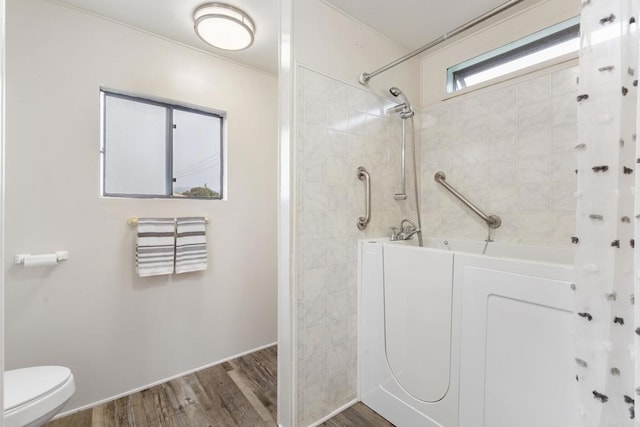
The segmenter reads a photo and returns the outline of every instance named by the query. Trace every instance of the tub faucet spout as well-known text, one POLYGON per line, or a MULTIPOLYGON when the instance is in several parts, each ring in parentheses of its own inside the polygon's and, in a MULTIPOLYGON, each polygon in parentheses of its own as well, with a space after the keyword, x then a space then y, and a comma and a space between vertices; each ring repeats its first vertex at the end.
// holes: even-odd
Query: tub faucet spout
POLYGON ((414 234, 418 233, 420 230, 415 223, 408 219, 403 219, 401 223, 401 231, 397 235, 397 240, 408 240, 412 238, 414 234))

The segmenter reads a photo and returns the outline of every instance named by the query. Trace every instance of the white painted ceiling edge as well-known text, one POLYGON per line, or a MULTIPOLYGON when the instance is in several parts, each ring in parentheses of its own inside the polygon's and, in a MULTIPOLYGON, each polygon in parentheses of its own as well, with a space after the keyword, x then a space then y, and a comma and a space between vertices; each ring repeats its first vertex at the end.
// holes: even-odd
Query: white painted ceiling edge
POLYGON ((194 31, 193 14, 197 7, 209 1, 205 0, 108 0, 49 0, 56 3, 73 7, 146 32, 237 62, 273 75, 277 74, 278 58, 278 0, 221 0, 242 10, 249 15, 256 25, 255 39, 253 45, 247 49, 239 51, 227 51, 210 46, 201 40, 194 31))
MULTIPOLYGON (((276 75, 278 62, 278 10, 280 0, 221 0, 245 11, 256 23, 255 42, 249 49, 234 52, 218 49, 208 45, 198 38, 193 29, 193 12, 207 0, 108 0, 49 0, 54 2, 70 6, 170 40, 276 75)), ((413 50, 435 39, 469 21, 503 4, 507 0, 396 0, 392 2, 379 0, 319 0, 331 5, 407 50, 413 50)), ((531 0, 532 3, 546 0, 531 0)))
POLYGON ((507 2, 507 0, 448 0, 396 0, 392 2, 388 1, 352 0, 324 0, 387 37, 408 50, 414 50, 507 2))

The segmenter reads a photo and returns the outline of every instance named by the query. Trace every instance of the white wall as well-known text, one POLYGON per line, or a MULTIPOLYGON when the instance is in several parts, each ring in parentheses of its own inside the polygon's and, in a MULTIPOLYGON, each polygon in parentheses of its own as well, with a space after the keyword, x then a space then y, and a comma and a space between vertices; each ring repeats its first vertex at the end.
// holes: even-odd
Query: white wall
MULTIPOLYGON (((321 0, 295 0, 294 5, 294 27, 293 31, 294 61, 335 78, 356 84, 361 73, 375 70, 407 53, 405 49, 336 8, 321 0)), ((371 80, 368 87, 387 96, 389 87, 394 86, 400 87, 414 104, 419 104, 419 87, 418 60, 415 59, 378 76, 371 80)))
POLYGON ((418 104, 418 61, 409 62, 372 80, 368 89, 356 83, 361 72, 371 71, 405 54, 405 50, 321 0, 296 0, 293 4, 293 46, 295 101, 295 129, 292 154, 294 216, 293 225, 293 272, 294 336, 298 340, 296 348, 297 425, 309 425, 330 415, 356 398, 356 308, 357 239, 385 234, 388 226, 399 225, 402 218, 410 215, 414 201, 396 202, 392 196, 400 187, 400 120, 396 117, 384 117, 384 106, 390 106, 388 88, 396 85, 418 104), (372 221, 367 231, 357 231, 356 219, 364 213, 363 183, 356 179, 356 168, 361 165, 366 166, 371 174, 373 192, 372 221))
POLYGON ((279 9, 278 90, 278 205, 277 213, 278 285, 278 362, 277 395, 278 409, 277 420, 278 426, 291 427, 295 424, 296 398, 296 356, 295 343, 296 325, 294 311, 295 302, 293 297, 292 238, 293 234, 292 217, 292 175, 293 117, 294 103, 292 57, 293 0, 278 0, 279 9))
MULTIPOLYGON (((0 30, 0 257, 4 257, 4 237, 5 233, 4 220, 4 180, 4 158, 5 110, 5 48, 6 44, 5 37, 5 0, 0 0, 0 30)), ((5 311, 3 308, 0 317, 0 401, 4 401, 4 351, 4 325, 5 311)), ((0 307, 4 307, 4 267, 0 264, 0 307)), ((0 426, 3 424, 0 420, 0 426)))
POLYGON ((7 7, 7 125, 6 288, 6 369, 39 364, 61 364, 72 368, 78 388, 67 409, 77 408, 269 343, 276 340, 276 168, 277 162, 276 77, 43 0, 9 0, 7 7), (226 111, 228 116, 228 201, 108 199, 99 197, 99 90, 100 86, 226 111), (125 223, 129 216, 177 216, 208 215, 209 269, 205 272, 166 277, 140 279, 136 276, 134 256, 135 230, 125 223), (70 260, 54 268, 27 269, 11 264, 15 253, 43 253, 61 249, 69 250, 70 260))

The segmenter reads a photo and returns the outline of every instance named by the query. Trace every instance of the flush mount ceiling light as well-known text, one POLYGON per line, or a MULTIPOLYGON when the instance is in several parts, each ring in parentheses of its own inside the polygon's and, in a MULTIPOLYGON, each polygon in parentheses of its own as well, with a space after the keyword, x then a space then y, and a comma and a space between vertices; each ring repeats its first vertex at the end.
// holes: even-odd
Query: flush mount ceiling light
POLYGON ((205 42, 215 47, 225 50, 242 50, 248 48, 254 42, 255 25, 251 18, 243 11, 230 5, 223 3, 207 3, 198 7, 194 13, 194 28, 197 35, 205 42))

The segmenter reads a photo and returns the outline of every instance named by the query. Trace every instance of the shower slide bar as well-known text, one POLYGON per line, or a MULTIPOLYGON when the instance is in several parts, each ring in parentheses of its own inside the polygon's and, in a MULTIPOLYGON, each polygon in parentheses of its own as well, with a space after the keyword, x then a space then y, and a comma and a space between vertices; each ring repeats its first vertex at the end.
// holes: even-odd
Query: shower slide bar
POLYGON ((365 72, 360 75, 359 80, 360 84, 367 85, 370 79, 408 60, 436 46, 461 33, 478 25, 508 9, 526 0, 511 0, 466 23, 430 42, 417 49, 394 61, 370 73, 365 72))
POLYGON ((401 191, 394 194, 394 200, 407 200, 406 187, 406 126, 406 121, 404 118, 402 121, 402 137, 401 160, 401 191))
POLYGON ((456 190, 446 182, 446 176, 443 171, 438 171, 434 177, 435 181, 442 185, 446 189, 467 206, 483 220, 486 222, 489 227, 493 229, 497 229, 501 224, 501 220, 499 216, 495 215, 487 215, 474 204, 464 196, 456 190))
POLYGON ((358 179, 365 182, 365 217, 359 217, 357 221, 357 226, 359 230, 364 230, 370 222, 371 216, 371 194, 370 175, 364 167, 360 166, 357 170, 357 175, 358 179))

